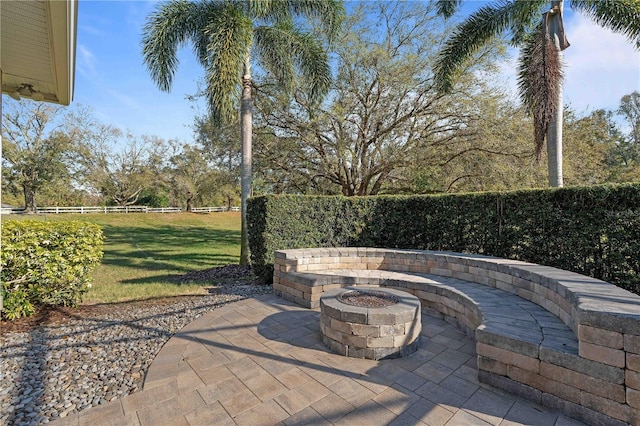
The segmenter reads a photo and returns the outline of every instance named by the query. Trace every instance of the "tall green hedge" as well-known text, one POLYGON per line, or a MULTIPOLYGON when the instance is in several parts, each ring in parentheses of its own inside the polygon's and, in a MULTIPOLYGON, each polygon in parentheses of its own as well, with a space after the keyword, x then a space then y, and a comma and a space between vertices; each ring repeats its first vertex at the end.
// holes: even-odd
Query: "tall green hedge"
POLYGON ((76 306, 90 285, 90 272, 100 263, 102 256, 103 233, 99 226, 82 222, 53 222, 19 221, 3 222, 1 236, 0 275, 3 297, 3 317, 10 319, 31 315, 38 305, 53 305, 76 306))
POLYGON ((440 250, 490 255, 548 265, 599 278, 640 294, 640 184, 578 188, 531 190, 524 191, 426 196, 388 196, 349 198, 344 197, 264 196, 250 199, 248 207, 249 235, 252 261, 255 272, 267 282, 272 278, 274 250, 292 248, 342 246, 362 246, 440 250))

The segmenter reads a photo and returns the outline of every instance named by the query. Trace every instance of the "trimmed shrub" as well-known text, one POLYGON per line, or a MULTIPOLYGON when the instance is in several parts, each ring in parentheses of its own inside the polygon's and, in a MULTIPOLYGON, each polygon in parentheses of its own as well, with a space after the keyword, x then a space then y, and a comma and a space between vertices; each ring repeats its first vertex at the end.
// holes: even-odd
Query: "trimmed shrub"
POLYGON ((274 250, 306 247, 363 246, 451 251, 489 255, 547 265, 595 277, 640 294, 640 221, 640 183, 576 188, 549 189, 491 193, 458 194, 430 196, 386 196, 351 198, 340 197, 264 196, 250 199, 248 207, 249 237, 253 267, 257 274, 268 283, 272 280, 274 250))
POLYGON ((100 263, 102 256, 103 233, 99 226, 82 222, 39 222, 38 221, 10 221, 3 223, 1 235, 2 249, 0 259, 3 300, 3 316, 9 319, 13 319, 33 314, 35 306, 48 305, 76 306, 90 285, 90 272, 100 263))

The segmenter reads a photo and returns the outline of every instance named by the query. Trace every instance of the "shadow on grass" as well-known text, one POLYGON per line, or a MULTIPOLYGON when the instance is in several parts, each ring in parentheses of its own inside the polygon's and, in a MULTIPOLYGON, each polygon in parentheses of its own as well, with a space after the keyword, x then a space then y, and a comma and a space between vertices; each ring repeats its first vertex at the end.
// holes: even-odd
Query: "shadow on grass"
POLYGON ((215 242, 221 245, 235 245, 240 243, 241 230, 221 230, 203 227, 175 226, 170 226, 166 225, 150 227, 121 227, 110 225, 104 225, 103 228, 108 237, 108 241, 117 244, 140 244, 145 245, 161 243, 163 246, 176 247, 182 247, 186 239, 193 244, 205 244, 209 242, 215 242))
MULTIPOLYGON (((142 284, 165 283, 173 284, 177 287, 185 285, 201 285, 222 283, 231 281, 227 278, 221 278, 205 280, 197 280, 181 282, 177 279, 183 275, 181 274, 159 274, 161 275, 147 276, 149 277, 126 279, 120 280, 120 283, 125 284, 142 284)), ((237 279, 237 281, 241 281, 241 279, 237 279)))
MULTIPOLYGON (((106 236, 105 255, 101 264, 123 267, 142 269, 149 271, 166 271, 187 272, 196 269, 238 262, 238 257, 223 252, 233 250, 240 245, 240 230, 222 230, 200 227, 171 226, 163 225, 155 227, 121 227, 109 225, 103 228, 106 236), (223 253, 213 253, 216 249, 223 253)), ((132 281, 141 283, 156 282, 163 276, 152 278, 146 278, 132 281)))
POLYGON ((151 271, 159 271, 174 270, 177 272, 188 272, 201 267, 204 268, 221 265, 238 263, 238 257, 226 254, 182 253, 184 254, 176 254, 170 251, 166 252, 156 250, 141 252, 130 250, 105 250, 105 256, 102 262, 103 265, 110 265, 122 267, 135 268, 151 271))

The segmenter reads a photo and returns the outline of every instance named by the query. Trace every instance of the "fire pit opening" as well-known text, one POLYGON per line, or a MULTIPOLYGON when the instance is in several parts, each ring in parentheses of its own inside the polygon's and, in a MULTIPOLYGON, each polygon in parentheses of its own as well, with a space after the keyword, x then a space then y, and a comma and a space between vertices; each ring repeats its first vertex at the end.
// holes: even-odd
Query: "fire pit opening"
POLYGON ((354 290, 341 293, 337 299, 346 304, 355 306, 366 307, 376 307, 391 306, 399 303, 400 299, 394 295, 380 291, 368 290, 354 290))
POLYGON ((320 323, 324 344, 336 353, 351 357, 378 360, 405 356, 418 350, 421 330, 421 307, 419 299, 412 294, 399 290, 384 288, 367 288, 347 287, 327 291, 320 298, 320 323))

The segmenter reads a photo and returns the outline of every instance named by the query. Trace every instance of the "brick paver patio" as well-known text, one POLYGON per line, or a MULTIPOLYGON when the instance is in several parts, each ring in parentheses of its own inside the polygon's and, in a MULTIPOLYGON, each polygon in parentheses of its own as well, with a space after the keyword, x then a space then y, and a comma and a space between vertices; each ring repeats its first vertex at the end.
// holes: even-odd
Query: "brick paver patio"
POLYGON ((580 423, 543 407, 480 384, 476 378, 474 342, 447 322, 423 315, 422 342, 417 352, 405 358, 377 361, 349 358, 334 354, 322 344, 319 326, 319 311, 303 308, 274 296, 268 295, 233 303, 212 311, 188 325, 168 341, 151 365, 142 391, 99 407, 95 407, 56 422, 56 424, 121 425, 405 425, 576 425, 580 423))

